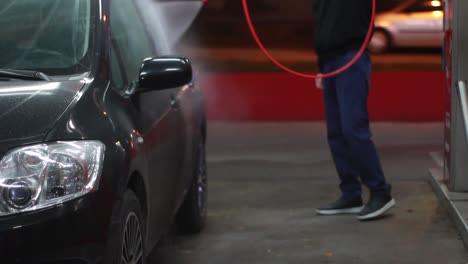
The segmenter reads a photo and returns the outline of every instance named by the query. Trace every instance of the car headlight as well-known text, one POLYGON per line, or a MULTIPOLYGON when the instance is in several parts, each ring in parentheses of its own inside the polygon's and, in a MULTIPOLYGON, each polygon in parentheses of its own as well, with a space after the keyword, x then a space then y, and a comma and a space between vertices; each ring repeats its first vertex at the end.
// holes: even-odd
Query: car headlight
POLYGON ((98 141, 69 141, 23 147, 13 150, 6 154, 0 162, 0 216, 30 211, 53 206, 84 195, 97 189, 101 174, 105 148, 104 144, 98 141))

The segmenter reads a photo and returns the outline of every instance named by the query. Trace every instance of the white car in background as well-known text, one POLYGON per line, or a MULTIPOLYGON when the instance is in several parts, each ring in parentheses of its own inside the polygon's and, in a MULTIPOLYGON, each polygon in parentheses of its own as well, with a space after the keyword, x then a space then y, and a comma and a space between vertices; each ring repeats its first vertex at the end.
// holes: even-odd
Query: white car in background
POLYGON ((383 53, 392 48, 401 47, 441 47, 443 43, 443 4, 441 0, 408 0, 398 6, 392 10, 378 15, 375 22, 375 30, 369 46, 369 50, 374 53, 383 53))

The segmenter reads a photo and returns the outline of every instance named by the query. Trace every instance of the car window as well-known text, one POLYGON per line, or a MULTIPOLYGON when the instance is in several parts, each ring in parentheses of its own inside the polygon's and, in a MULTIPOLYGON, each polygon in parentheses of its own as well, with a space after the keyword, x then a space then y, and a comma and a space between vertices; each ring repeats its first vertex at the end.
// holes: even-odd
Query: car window
POLYGON ((427 12, 438 11, 442 11, 443 9, 443 5, 441 0, 424 0, 422 1, 418 1, 405 9, 404 12, 408 13, 427 12))
POLYGON ((0 68, 32 70, 39 70, 51 75, 64 75, 81 73, 89 70, 89 64, 83 61, 90 49, 94 22, 92 12, 94 1, 90 0, 1 0, 0 5, 0 55, 0 68))
MULTIPOLYGON (((133 1, 125 0, 112 0, 111 2, 110 15, 111 35, 113 46, 113 52, 116 56, 111 56, 111 60, 120 59, 124 69, 125 78, 121 79, 130 81, 128 82, 137 81, 141 65, 144 59, 150 57, 154 54, 154 49, 151 40, 148 35, 144 25, 136 8, 133 1)), ((111 61, 111 65, 117 66, 120 62, 111 61)))

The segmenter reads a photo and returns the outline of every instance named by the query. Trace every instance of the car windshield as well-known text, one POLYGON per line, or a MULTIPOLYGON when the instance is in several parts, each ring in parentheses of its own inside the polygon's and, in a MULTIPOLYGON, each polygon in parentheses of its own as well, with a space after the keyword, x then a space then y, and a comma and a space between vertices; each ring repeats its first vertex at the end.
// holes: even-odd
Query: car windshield
POLYGON ((70 75, 87 72, 90 68, 90 56, 92 48, 93 25, 91 0, 0 0, 0 68, 6 69, 36 70, 51 75, 70 75))

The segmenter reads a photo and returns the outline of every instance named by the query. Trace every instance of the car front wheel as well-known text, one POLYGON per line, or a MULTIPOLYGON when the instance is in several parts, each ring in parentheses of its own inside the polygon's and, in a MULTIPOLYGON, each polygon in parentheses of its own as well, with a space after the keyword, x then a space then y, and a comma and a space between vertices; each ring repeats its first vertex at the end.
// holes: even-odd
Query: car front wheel
POLYGON ((134 192, 128 189, 123 196, 122 205, 119 214, 119 225, 111 236, 111 247, 109 251, 109 257, 106 263, 113 264, 145 264, 146 262, 145 246, 144 242, 145 236, 144 220, 140 203, 134 192))
POLYGON ((142 264, 145 258, 143 250, 143 244, 141 223, 139 218, 136 213, 132 211, 127 216, 124 227, 123 238, 123 242, 121 248, 121 264, 142 264))

